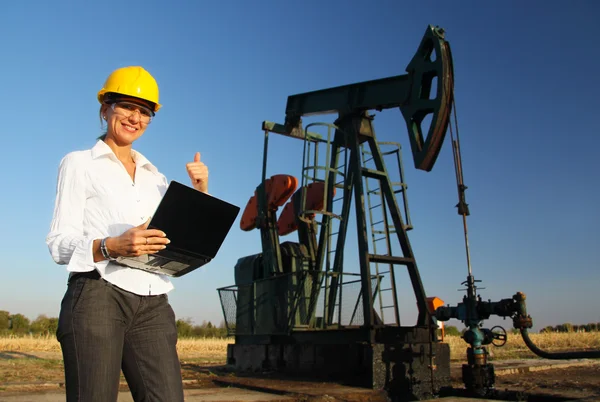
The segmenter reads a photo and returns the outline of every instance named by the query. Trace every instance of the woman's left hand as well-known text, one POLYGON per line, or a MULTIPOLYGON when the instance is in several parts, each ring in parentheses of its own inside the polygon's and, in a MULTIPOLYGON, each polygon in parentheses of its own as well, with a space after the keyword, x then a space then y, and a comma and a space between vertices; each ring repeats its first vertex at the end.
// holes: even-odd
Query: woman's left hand
POLYGON ((207 193, 208 189, 208 174, 209 174, 207 166, 202 162, 200 160, 200 154, 201 153, 197 152, 194 157, 194 161, 186 164, 186 168, 189 176, 191 180, 193 187, 197 190, 202 192, 207 193))

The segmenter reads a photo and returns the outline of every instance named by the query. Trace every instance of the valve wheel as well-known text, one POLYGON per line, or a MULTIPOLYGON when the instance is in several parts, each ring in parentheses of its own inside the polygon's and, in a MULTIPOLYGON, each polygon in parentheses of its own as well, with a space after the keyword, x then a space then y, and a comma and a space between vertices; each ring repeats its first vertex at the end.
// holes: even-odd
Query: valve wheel
POLYGON ((505 345, 507 341, 507 332, 503 327, 499 326, 494 326, 496 327, 491 328, 491 330, 493 337, 492 344, 497 347, 501 347, 505 345), (495 330, 499 331, 501 332, 495 332, 495 330), (500 341, 498 343, 494 342, 496 341, 500 341))

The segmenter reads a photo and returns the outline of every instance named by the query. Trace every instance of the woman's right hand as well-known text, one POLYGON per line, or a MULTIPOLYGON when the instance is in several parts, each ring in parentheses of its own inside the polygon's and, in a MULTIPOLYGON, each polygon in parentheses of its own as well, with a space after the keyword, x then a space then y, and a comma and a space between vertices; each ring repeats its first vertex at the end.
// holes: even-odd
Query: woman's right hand
POLYGON ((106 239, 106 247, 110 256, 114 258, 119 257, 131 256, 135 257, 147 254, 152 254, 164 249, 170 241, 164 232, 156 229, 147 229, 150 219, 148 219, 144 224, 131 228, 118 237, 110 237, 106 239))

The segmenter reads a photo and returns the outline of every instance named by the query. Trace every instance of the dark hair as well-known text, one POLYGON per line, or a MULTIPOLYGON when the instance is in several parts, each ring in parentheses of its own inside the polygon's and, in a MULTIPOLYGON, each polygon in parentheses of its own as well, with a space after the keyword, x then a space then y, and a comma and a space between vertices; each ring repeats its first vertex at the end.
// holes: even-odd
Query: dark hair
POLYGON ((104 103, 109 104, 116 103, 122 100, 126 100, 131 99, 135 102, 139 103, 145 106, 150 109, 154 116, 154 111, 156 107, 156 104, 148 100, 133 96, 129 95, 123 95, 118 93, 108 92, 104 94, 103 99, 104 103))
MULTIPOLYGON (((103 112, 104 104, 100 106, 99 112, 99 116, 101 127, 102 128, 104 123, 103 112)), ((99 140, 105 141, 107 134, 108 129, 107 127, 103 134, 96 138, 99 140)))

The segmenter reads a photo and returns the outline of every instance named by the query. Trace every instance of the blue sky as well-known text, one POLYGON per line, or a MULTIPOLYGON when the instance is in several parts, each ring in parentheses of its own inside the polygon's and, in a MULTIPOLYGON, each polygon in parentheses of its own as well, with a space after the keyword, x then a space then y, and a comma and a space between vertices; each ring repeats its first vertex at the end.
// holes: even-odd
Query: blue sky
MULTIPOLYGON (((22 1, 3 4, 0 20, 2 138, 4 153, 0 160, 1 202, 0 214, 3 279, 0 283, 0 309, 35 317, 40 313, 57 316, 67 277, 66 269, 53 263, 44 242, 52 215, 58 163, 66 152, 92 147, 100 131, 96 94, 109 72, 125 65, 142 65, 158 79, 163 108, 136 146, 171 180, 188 183, 185 165, 199 150, 210 169, 210 192, 243 208, 262 177, 263 119, 283 123, 288 95, 404 73, 428 24, 444 27, 454 55, 455 89, 467 198, 472 215, 468 218, 473 274, 483 282, 482 297, 494 300, 511 297, 516 291, 525 291, 536 328, 566 322, 577 324, 600 321, 596 292, 600 283, 598 159, 600 141, 598 120, 594 115, 600 84, 595 68, 599 61, 596 26, 600 5, 595 1, 465 2, 408 2, 304 1, 300 5, 282 1, 172 1, 136 1, 103 3, 22 1)), ((414 170, 405 124, 398 109, 377 113, 375 124, 379 140, 401 142, 413 229, 410 236, 427 295, 437 295, 452 305, 461 300, 460 283, 467 277, 461 219, 456 212, 457 197, 449 135, 432 173, 414 170)), ((260 252, 259 232, 241 232, 237 221, 216 259, 205 267, 175 281, 176 290, 169 296, 178 317, 220 322, 222 315, 216 288, 234 284, 233 267, 239 257, 260 252)), ((269 173, 300 174, 302 142, 281 137, 271 139, 269 173)), ((325 115, 316 120, 333 123, 335 116, 325 115)))

